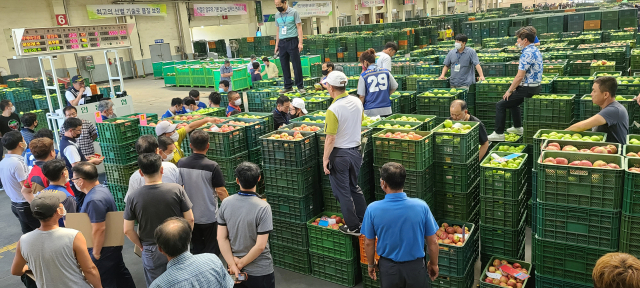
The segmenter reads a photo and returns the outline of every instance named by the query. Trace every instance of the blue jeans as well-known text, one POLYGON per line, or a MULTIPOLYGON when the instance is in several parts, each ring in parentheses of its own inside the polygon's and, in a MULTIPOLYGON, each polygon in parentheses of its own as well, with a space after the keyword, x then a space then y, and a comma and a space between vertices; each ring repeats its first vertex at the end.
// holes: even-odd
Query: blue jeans
POLYGON ((290 61, 294 70, 295 84, 298 89, 303 89, 303 78, 300 55, 300 52, 298 48, 299 41, 297 37, 292 37, 290 38, 280 39, 278 44, 280 61, 284 79, 284 89, 291 89, 294 83, 291 78, 290 61))
POLYGON ((123 246, 116 246, 114 247, 102 247, 100 255, 100 259, 96 260, 92 255, 93 248, 88 248, 88 251, 93 262, 98 269, 100 276, 103 288, 136 288, 135 284, 129 271, 125 265, 122 254, 123 246))
POLYGON ((143 246, 142 259, 146 283, 148 288, 152 282, 166 271, 166 267, 168 260, 166 256, 161 253, 156 245, 150 246, 143 246))

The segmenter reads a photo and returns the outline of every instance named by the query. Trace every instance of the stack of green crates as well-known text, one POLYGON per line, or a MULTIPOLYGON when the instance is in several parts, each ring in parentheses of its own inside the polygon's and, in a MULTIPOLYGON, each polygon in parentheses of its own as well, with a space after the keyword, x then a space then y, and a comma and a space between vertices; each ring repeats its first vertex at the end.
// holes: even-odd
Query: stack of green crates
POLYGON ((630 9, 622 9, 618 10, 618 29, 631 28, 636 28, 638 25, 638 13, 637 9, 632 8, 630 9))
MULTIPOLYGON (((640 257, 640 246, 633 242, 632 237, 637 236, 637 232, 632 229, 633 225, 639 223, 640 219, 640 194, 638 194, 638 185, 640 185, 640 174, 629 170, 629 168, 640 168, 640 162, 638 159, 631 157, 626 157, 625 162, 625 180, 623 198, 623 203, 621 224, 620 251, 634 255, 636 257, 640 257)), ((636 153, 640 151, 640 146, 636 145, 625 145, 625 152, 631 152, 635 151, 636 153)))
MULTIPOLYGON (((482 260, 497 256, 523 260, 525 253, 525 234, 526 224, 525 219, 527 198, 525 194, 528 166, 526 161, 529 154, 523 154, 509 161, 501 165, 490 157, 485 158, 480 165, 480 204, 481 208, 480 217, 481 242, 482 260)), ((511 152, 491 152, 502 157, 511 155, 511 152)))
MULTIPOLYGON (((459 288, 472 287, 474 280, 474 269, 476 261, 479 255, 479 248, 480 229, 477 224, 460 221, 442 219, 437 222, 442 228, 446 222, 445 233, 448 227, 454 228, 453 232, 459 227, 465 232, 463 245, 458 247, 455 243, 449 244, 439 243, 439 254, 438 258, 439 274, 437 278, 431 282, 431 287, 438 288, 458 287, 459 288)), ((425 251, 428 246, 425 245, 425 251)))
POLYGON ((249 111, 254 112, 271 112, 274 106, 271 107, 271 109, 265 109, 263 106, 263 99, 276 98, 280 95, 278 93, 279 88, 272 87, 266 88, 257 88, 250 90, 246 92, 247 96, 248 105, 249 111))
POLYGON ((458 99, 462 100, 466 97, 462 96, 467 93, 467 89, 453 88, 435 88, 417 95, 416 100, 416 108, 417 114, 424 115, 434 115, 438 117, 438 123, 439 123, 450 117, 449 108, 452 101, 458 99))
POLYGON ((446 127, 449 123, 440 124, 433 129, 434 155, 435 160, 433 167, 435 178, 435 210, 437 219, 446 219, 475 224, 479 224, 479 195, 480 183, 478 183, 479 175, 479 150, 477 138, 479 134, 479 122, 454 121, 450 124, 458 123, 472 127, 467 133, 454 133, 446 127))
MULTIPOLYGON (((488 78, 484 81, 482 81, 475 84, 476 91, 475 94, 475 105, 474 105, 476 116, 483 121, 483 123, 488 131, 493 131, 495 128, 495 103, 501 100, 506 91, 511 84, 513 78, 507 77, 488 78)), ((511 119, 510 113, 507 113, 505 123, 505 127, 510 127, 511 119)))
MULTIPOLYGON (((217 162, 225 177, 225 187, 230 195, 237 193, 239 186, 235 181, 235 168, 241 163, 249 160, 249 153, 247 150, 247 134, 246 125, 240 125, 230 124, 228 121, 218 124, 207 125, 201 128, 209 134, 210 138, 209 142, 210 146, 206 154, 207 158, 217 162), (234 130, 224 131, 222 130, 215 132, 209 130, 215 125, 219 128, 230 127, 234 130)), ((184 146, 189 144, 182 144, 184 146)))
POLYGON ((136 141, 140 137, 139 124, 139 118, 123 118, 106 119, 100 123, 96 123, 99 138, 96 140, 99 142, 104 162, 108 186, 114 197, 119 211, 123 211, 124 207, 124 198, 128 189, 129 179, 132 174, 138 170, 137 161, 137 154, 134 146, 136 141))
POLYGON ((311 266, 309 250, 310 246, 306 222, 310 220, 321 211, 322 205, 321 195, 317 189, 318 184, 316 155, 317 151, 316 135, 312 132, 305 132, 279 130, 261 136, 262 161, 264 165, 265 195, 272 208, 274 227, 270 241, 275 266, 303 274, 311 274, 311 266), (285 133, 290 136, 297 134, 302 135, 297 139, 293 140, 271 139, 270 135, 281 135, 285 133))
POLYGON ((616 164, 619 168, 604 169, 595 167, 573 166, 568 170, 568 166, 545 163, 538 163, 537 180, 536 235, 533 239, 533 259, 536 275, 582 285, 593 285, 592 272, 597 260, 605 254, 618 251, 621 240, 621 215, 625 182, 625 160, 623 156, 611 154, 598 154, 555 151, 542 151, 541 159, 552 157, 556 159, 563 158, 570 163, 574 161, 588 161, 592 163, 599 161, 616 164))

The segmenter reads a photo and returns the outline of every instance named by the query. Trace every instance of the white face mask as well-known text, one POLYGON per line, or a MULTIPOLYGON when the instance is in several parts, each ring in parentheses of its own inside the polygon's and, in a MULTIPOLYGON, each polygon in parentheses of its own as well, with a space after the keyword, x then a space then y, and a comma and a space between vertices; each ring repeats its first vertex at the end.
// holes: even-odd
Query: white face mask
POLYGON ((12 105, 11 110, 12 113, 15 112, 16 109, 14 105, 13 107, 12 105))
POLYGON ((238 100, 235 100, 234 104, 237 106, 241 105, 242 104, 242 100, 240 99, 236 99, 238 100))
POLYGON ((169 137, 175 142, 177 142, 179 139, 179 135, 175 130, 174 133, 169 137))
POLYGON ((458 50, 462 48, 462 44, 460 43, 455 43, 454 45, 456 50, 458 50))
POLYGON ((167 156, 167 157, 162 160, 168 162, 171 161, 174 157, 175 151, 174 151, 168 155, 167 156))
POLYGON ((65 208, 64 209, 64 205, 62 208, 64 212, 63 213, 61 216, 64 217, 67 215, 67 212, 65 208))

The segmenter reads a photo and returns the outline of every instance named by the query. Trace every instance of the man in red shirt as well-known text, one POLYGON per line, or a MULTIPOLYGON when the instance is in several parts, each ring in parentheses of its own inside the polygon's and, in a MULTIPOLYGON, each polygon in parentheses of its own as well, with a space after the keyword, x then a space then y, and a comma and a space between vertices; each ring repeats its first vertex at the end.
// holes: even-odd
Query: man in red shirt
MULTIPOLYGON (((54 148, 53 141, 48 138, 36 138, 30 142, 29 147, 36 161, 25 182, 21 191, 26 200, 30 203, 34 198, 36 194, 49 186, 49 182, 43 173, 41 167, 46 162, 56 158, 56 154, 54 148)), ((65 185, 68 192, 73 196, 74 194, 68 182, 65 185)))

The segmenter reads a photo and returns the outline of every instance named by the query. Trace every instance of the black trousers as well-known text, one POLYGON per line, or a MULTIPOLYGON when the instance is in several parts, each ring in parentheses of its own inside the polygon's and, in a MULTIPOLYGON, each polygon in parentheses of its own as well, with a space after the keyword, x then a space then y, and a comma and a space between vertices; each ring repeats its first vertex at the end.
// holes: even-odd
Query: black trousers
POLYGON ((234 285, 234 288, 275 288, 275 276, 273 272, 271 274, 260 276, 254 276, 248 275, 247 280, 240 283, 234 285))
POLYGON ((30 204, 28 202, 24 202, 20 203, 12 202, 11 205, 11 209, 13 213, 18 219, 21 226, 22 233, 25 234, 30 232, 40 227, 40 221, 34 217, 30 208, 30 204))
POLYGON ((510 109, 514 128, 515 127, 518 128, 522 127, 522 122, 520 105, 523 103, 525 98, 529 98, 540 93, 541 86, 533 87, 520 86, 516 88, 516 89, 508 99, 507 101, 501 100, 496 103, 496 115, 495 132, 498 134, 503 134, 505 129, 506 109, 510 109))
POLYGON ((217 240, 217 222, 207 224, 194 224, 193 233, 192 231, 191 250, 191 254, 211 253, 220 256, 220 252, 217 240))
POLYGON ((295 82, 295 86, 299 89, 304 89, 303 80, 303 76, 301 63, 300 52, 298 48, 299 40, 297 37, 292 37, 290 38, 280 39, 278 44, 280 61, 284 79, 284 89, 291 89, 294 83, 291 78, 290 63, 293 67, 294 71, 295 82))
POLYGON ((348 149, 334 148, 328 159, 331 165, 330 174, 330 181, 333 194, 340 204, 342 214, 346 224, 352 231, 359 228, 363 219, 367 205, 361 189, 358 185, 358 176, 362 163, 362 157, 357 147, 348 149))
POLYGON ((132 277, 124 262, 122 254, 123 246, 115 246, 113 247, 102 247, 100 255, 100 259, 96 260, 92 254, 93 248, 88 248, 88 251, 93 262, 98 269, 100 276, 103 288, 134 288, 136 287, 132 277))
POLYGON ((419 258, 413 261, 401 262, 396 262, 387 258, 381 257, 378 263, 379 267, 381 288, 427 288, 431 287, 430 284, 429 277, 424 258, 419 258))

